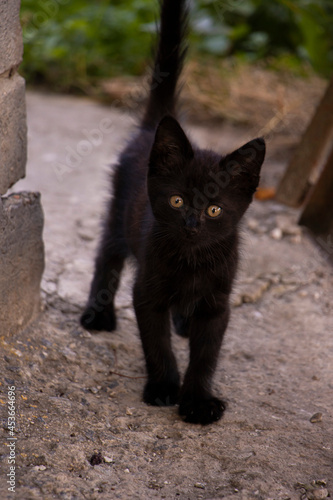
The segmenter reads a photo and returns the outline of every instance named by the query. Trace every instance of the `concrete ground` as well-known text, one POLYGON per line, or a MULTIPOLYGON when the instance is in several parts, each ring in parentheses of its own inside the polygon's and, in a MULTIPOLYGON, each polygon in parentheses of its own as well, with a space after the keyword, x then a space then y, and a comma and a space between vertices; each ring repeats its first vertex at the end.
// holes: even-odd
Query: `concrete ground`
MULTIPOLYGON (((315 242, 296 225, 297 212, 271 201, 254 203, 246 216, 243 227, 242 263, 233 298, 232 319, 226 335, 215 380, 215 391, 228 402, 227 411, 220 422, 204 427, 183 423, 174 407, 162 408, 148 407, 140 400, 145 377, 144 361, 131 303, 132 265, 128 265, 117 300, 119 329, 111 334, 90 335, 80 327, 78 321, 90 284, 101 216, 108 194, 108 165, 115 160, 135 122, 127 113, 80 98, 28 93, 29 159, 26 178, 16 186, 15 191, 27 189, 41 191, 45 216, 46 267, 42 283, 43 310, 39 318, 23 333, 1 341, 5 356, 0 361, 1 373, 5 374, 0 402, 6 404, 7 386, 15 386, 17 399, 16 488, 15 499, 142 499, 151 498, 182 499, 317 499, 333 495, 333 322, 332 318, 333 272, 322 249, 331 242, 315 242)), ((212 127, 197 125, 188 128, 199 143, 225 153, 250 138, 251 131, 226 124, 212 127)), ((290 153, 277 136, 268 142, 268 155, 263 174, 263 184, 277 184, 290 153)), ((187 340, 174 336, 174 345, 182 372, 186 368, 187 340)), ((14 498, 6 483, 7 463, 6 447, 2 453, 1 498, 14 498)))

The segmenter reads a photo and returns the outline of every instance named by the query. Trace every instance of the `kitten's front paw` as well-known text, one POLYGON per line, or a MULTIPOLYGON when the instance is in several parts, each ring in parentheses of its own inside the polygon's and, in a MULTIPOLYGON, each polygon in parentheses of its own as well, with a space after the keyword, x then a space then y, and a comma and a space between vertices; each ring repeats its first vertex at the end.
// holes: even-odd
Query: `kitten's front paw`
POLYGON ((143 397, 144 402, 150 405, 157 406, 171 406, 177 404, 178 400, 179 392, 179 384, 172 382, 163 382, 157 383, 148 381, 145 387, 143 397))
POLYGON ((92 307, 88 306, 85 310, 80 319, 81 326, 89 331, 108 331, 110 332, 116 329, 116 318, 114 312, 109 310, 107 311, 98 312, 92 307))
POLYGON ((180 404, 179 409, 179 414, 184 417, 184 421, 186 422, 199 424, 206 425, 217 421, 221 418, 226 407, 225 403, 217 398, 213 397, 203 399, 183 399, 180 404))

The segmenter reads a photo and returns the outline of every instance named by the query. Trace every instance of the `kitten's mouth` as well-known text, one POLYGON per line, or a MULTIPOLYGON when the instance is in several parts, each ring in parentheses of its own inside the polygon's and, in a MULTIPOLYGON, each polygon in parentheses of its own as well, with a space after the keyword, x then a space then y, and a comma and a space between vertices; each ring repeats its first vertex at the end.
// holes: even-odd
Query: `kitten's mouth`
POLYGON ((197 230, 192 230, 186 229, 184 233, 184 234, 186 241, 193 242, 197 242, 199 234, 197 230))

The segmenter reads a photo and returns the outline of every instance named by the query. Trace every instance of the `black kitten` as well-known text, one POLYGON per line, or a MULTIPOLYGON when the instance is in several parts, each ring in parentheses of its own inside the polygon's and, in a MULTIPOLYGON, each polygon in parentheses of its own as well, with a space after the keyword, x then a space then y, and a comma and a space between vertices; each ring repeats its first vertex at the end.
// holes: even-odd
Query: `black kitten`
POLYGON ((161 28, 147 108, 137 132, 120 157, 115 173, 114 184, 114 196, 106 220, 87 307, 81 318, 81 324, 88 330, 115 330, 116 324, 114 297, 125 258, 132 253, 137 259, 138 267, 134 289, 134 305, 146 361, 148 377, 143 396, 145 402, 152 405, 171 405, 179 403, 179 412, 187 422, 207 424, 220 419, 224 410, 224 403, 211 394, 211 385, 223 337, 229 318, 229 298, 238 260, 238 223, 251 202, 258 184, 260 170, 265 154, 264 139, 256 139, 224 157, 211 151, 200 149, 190 142, 177 120, 175 90, 185 53, 183 42, 187 16, 186 2, 182 0, 163 0, 161 8, 161 28), (190 361, 182 386, 170 340, 170 312, 178 334, 189 337, 190 361))

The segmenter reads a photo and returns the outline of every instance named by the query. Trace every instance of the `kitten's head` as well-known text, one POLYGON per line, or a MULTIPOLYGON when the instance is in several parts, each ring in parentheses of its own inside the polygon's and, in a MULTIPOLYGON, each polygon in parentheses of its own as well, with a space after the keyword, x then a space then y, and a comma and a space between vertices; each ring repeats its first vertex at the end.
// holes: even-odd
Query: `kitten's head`
POLYGON ((242 216, 248 207, 259 182, 259 176, 265 153, 265 141, 261 138, 256 139, 223 157, 211 151, 193 148, 180 125, 173 117, 166 116, 161 121, 157 129, 149 160, 148 183, 148 194, 155 219, 161 224, 168 227, 169 232, 180 241, 187 241, 192 245, 223 239, 235 231, 242 216))

